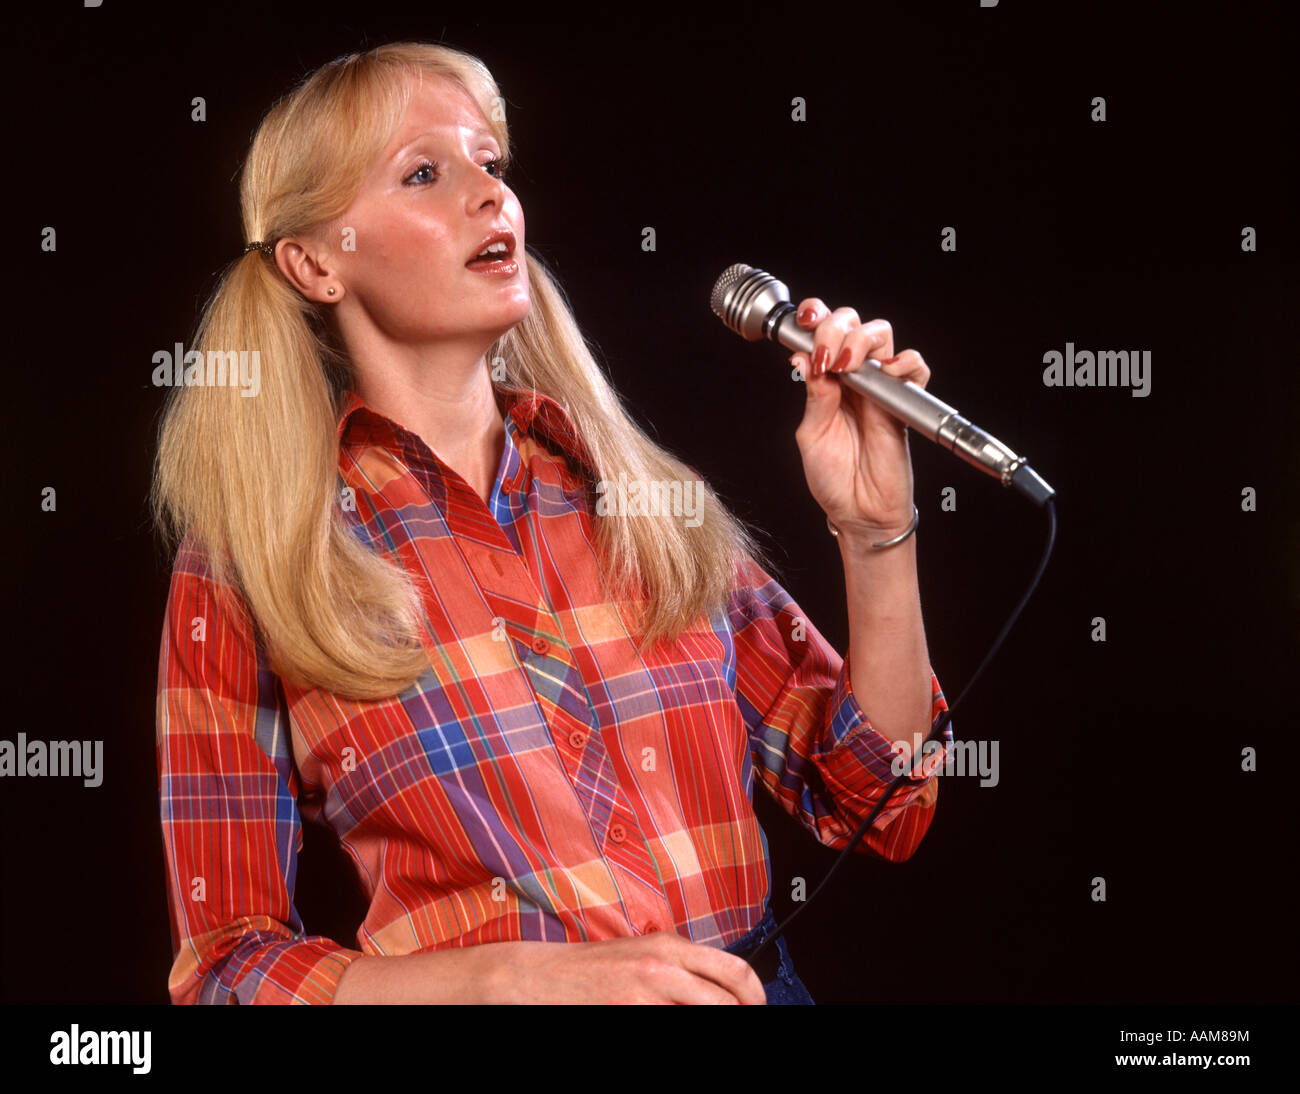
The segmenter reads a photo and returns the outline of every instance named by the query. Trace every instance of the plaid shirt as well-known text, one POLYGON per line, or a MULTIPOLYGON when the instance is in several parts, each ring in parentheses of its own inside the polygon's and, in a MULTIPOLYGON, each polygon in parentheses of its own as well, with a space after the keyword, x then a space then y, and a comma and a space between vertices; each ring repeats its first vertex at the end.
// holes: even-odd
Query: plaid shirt
MULTIPOLYGON (((848 683, 847 666, 780 585, 751 560, 744 587, 665 650, 642 658, 601 582, 582 470, 590 458, 563 408, 543 394, 504 389, 506 440, 489 505, 416 436, 346 392, 338 422, 340 495, 356 535, 426 580, 428 670, 408 689, 383 701, 356 701, 283 681, 271 672, 243 608, 231 616, 219 608, 206 558, 188 536, 175 557, 160 651, 156 723, 161 812, 174 958, 168 989, 174 1003, 326 1003, 354 958, 511 940, 593 941, 668 929, 717 948, 741 938, 763 917, 771 886, 767 842, 751 805, 755 777, 787 813, 828 848, 841 848, 891 780, 892 744, 874 730, 848 683), (293 898, 303 819, 328 824, 355 863, 370 903, 353 949, 305 932, 293 898)), ((938 788, 933 774, 901 786, 857 850, 896 862, 911 857, 931 822, 938 788)), ((932 722, 948 707, 932 671, 932 722)))

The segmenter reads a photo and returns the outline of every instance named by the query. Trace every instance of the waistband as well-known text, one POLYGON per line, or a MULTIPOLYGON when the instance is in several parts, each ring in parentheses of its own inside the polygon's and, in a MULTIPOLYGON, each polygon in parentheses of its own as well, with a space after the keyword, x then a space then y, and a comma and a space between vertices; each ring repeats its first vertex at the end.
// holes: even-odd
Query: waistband
MULTIPOLYGON (((767 948, 754 964, 755 971, 762 983, 767 984, 780 976, 787 978, 792 975, 793 967, 786 945, 785 938, 782 934, 772 946, 767 948)), ((746 957, 776 931, 777 923, 773 910, 768 906, 763 917, 755 927, 741 938, 724 948, 726 952, 746 957)))

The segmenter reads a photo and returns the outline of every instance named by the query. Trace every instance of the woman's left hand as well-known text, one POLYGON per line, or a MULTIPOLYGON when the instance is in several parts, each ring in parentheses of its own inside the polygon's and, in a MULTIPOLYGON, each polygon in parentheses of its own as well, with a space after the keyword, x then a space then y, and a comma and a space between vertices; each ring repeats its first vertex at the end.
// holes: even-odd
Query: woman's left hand
POLYGON ((796 320, 803 329, 814 331, 813 368, 806 353, 794 353, 790 359, 805 378, 807 401, 804 417, 795 433, 811 494, 843 537, 864 537, 870 542, 893 537, 909 527, 913 518, 913 484, 906 425, 870 399, 828 374, 857 371, 868 358, 879 361, 882 371, 925 388, 931 373, 920 354, 910 348, 895 356, 892 326, 881 318, 862 325, 855 310, 841 307, 832 312, 818 297, 801 300, 796 320))

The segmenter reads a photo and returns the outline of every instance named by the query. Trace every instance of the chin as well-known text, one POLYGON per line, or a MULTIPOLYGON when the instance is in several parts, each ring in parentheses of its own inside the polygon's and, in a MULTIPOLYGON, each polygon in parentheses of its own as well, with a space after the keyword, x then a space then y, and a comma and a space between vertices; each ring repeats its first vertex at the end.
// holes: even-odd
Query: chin
POLYGON ((531 296, 526 293, 521 298, 517 298, 511 301, 507 308, 509 315, 513 317, 512 325, 516 324, 526 318, 531 310, 531 296))

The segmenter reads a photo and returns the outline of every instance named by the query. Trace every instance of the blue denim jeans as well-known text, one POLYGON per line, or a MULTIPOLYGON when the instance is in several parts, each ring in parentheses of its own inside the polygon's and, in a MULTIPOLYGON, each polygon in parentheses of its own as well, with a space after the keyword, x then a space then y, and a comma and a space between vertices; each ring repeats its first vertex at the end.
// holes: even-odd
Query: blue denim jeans
MULTIPOLYGON (((806 987, 795 971, 786 945, 785 936, 781 935, 774 944, 781 956, 777 977, 764 983, 767 1005, 816 1005, 806 987)), ((770 905, 759 924, 743 937, 725 948, 726 952, 745 956, 759 945, 776 930, 777 923, 770 905)))

